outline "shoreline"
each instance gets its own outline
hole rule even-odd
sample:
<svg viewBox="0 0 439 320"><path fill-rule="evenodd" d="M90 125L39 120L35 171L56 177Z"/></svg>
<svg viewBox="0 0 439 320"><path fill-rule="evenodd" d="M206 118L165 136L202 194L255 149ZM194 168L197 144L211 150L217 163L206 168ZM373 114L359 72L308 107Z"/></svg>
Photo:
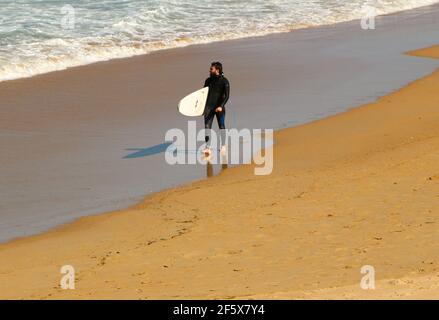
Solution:
<svg viewBox="0 0 439 320"><path fill-rule="evenodd" d="M205 67L213 58L221 57L226 66L226 74L232 82L232 95L228 112L228 126L239 128L278 128L293 127L348 110L353 106L363 105L406 85L412 81L430 73L439 65L437 61L416 58L403 55L406 50L432 45L437 37L439 5L378 18L379 33L360 30L356 22L298 30L288 33L179 48L126 59L113 60L0 84L0 102L2 106L0 125L0 147L8 151L0 155L1 172L0 201L2 205L2 224L0 228L0 241L42 232L84 216L126 208L151 193L203 178L207 175L203 166L180 166L171 168L164 163L162 155L148 156L132 159L123 159L134 150L143 150L163 142L165 132L170 128L184 128L187 119L176 114L175 105L179 98L194 90L205 77Z"/></svg>
<svg viewBox="0 0 439 320"><path fill-rule="evenodd" d="M435 210L438 201L435 186L439 178L436 165L439 136L437 125L439 118L437 86L439 75L438 68L433 73L373 102L321 120L275 132L275 170L271 176L252 176L252 165L232 168L215 177L153 194L140 203L125 210L82 218L71 224L46 233L0 245L0 288L4 298L83 299L87 298L138 299L172 299L261 297L266 298L365 298L365 293L356 285L361 277L359 270L362 265L369 264L376 266L382 288L367 294L371 298L437 298L439 256L435 244L439 236L436 226ZM73 264L77 270L77 290L65 291L57 288L60 265ZM223 192L223 207L216 207L196 200L216 192ZM418 57L439 58L439 46L409 52ZM426 293L418 297L418 283L422 283Z"/></svg>

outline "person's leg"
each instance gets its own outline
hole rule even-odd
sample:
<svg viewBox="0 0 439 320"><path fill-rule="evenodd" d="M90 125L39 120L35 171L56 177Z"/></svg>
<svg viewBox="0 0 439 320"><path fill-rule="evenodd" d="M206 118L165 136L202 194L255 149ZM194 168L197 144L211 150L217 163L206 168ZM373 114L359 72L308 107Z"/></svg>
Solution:
<svg viewBox="0 0 439 320"><path fill-rule="evenodd" d="M225 109L223 108L222 112L216 113L217 120L221 138L221 146L225 146L227 141L226 140L227 136L226 136L225 117Z"/></svg>
<svg viewBox="0 0 439 320"><path fill-rule="evenodd" d="M205 128L205 139L206 145L209 145L210 139L210 135L211 137L210 131L212 127L213 120L215 115L215 111L213 110L209 110L211 111L207 111L204 116Z"/></svg>

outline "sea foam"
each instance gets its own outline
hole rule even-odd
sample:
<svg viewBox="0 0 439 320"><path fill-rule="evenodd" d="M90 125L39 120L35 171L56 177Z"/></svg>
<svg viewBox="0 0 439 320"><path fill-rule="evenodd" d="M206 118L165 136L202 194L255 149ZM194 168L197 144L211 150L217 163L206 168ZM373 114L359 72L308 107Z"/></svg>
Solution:
<svg viewBox="0 0 439 320"><path fill-rule="evenodd" d="M378 14L385 14L432 4L439 0L245 0L212 1L202 0L115 0L94 1L86 0L66 1L5 0L1 2L0 19L0 81L26 77L95 62L144 54L158 50L231 39L285 32L301 28L336 23L361 18L372 8Z"/></svg>

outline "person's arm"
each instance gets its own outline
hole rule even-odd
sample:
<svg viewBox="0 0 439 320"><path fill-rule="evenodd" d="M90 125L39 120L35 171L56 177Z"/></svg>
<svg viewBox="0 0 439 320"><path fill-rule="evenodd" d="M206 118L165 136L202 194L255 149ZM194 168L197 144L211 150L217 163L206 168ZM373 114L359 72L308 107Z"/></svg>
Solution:
<svg viewBox="0 0 439 320"><path fill-rule="evenodd" d="M229 99L230 91L230 86L229 82L225 77L224 79L224 93L223 100L220 106L222 108L224 108L225 105Z"/></svg>
<svg viewBox="0 0 439 320"><path fill-rule="evenodd" d="M204 83L203 88L206 87L208 87L209 84L208 83L209 78L207 78Z"/></svg>

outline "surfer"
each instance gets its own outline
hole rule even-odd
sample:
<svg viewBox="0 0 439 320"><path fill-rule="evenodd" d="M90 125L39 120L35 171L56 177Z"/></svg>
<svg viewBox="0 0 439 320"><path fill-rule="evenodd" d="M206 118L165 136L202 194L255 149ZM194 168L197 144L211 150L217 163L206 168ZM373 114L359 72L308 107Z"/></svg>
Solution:
<svg viewBox="0 0 439 320"><path fill-rule="evenodd" d="M230 90L230 86L229 82L223 73L223 65L219 62L212 62L210 69L210 77L205 80L204 87L209 87L209 91L204 114L204 118L206 133L205 139L206 143L206 148L204 152L207 157L211 154L210 139L210 132L214 118L216 117L219 129L220 129L221 143L221 153L225 153L226 149L226 139L225 116L225 105L229 98Z"/></svg>

